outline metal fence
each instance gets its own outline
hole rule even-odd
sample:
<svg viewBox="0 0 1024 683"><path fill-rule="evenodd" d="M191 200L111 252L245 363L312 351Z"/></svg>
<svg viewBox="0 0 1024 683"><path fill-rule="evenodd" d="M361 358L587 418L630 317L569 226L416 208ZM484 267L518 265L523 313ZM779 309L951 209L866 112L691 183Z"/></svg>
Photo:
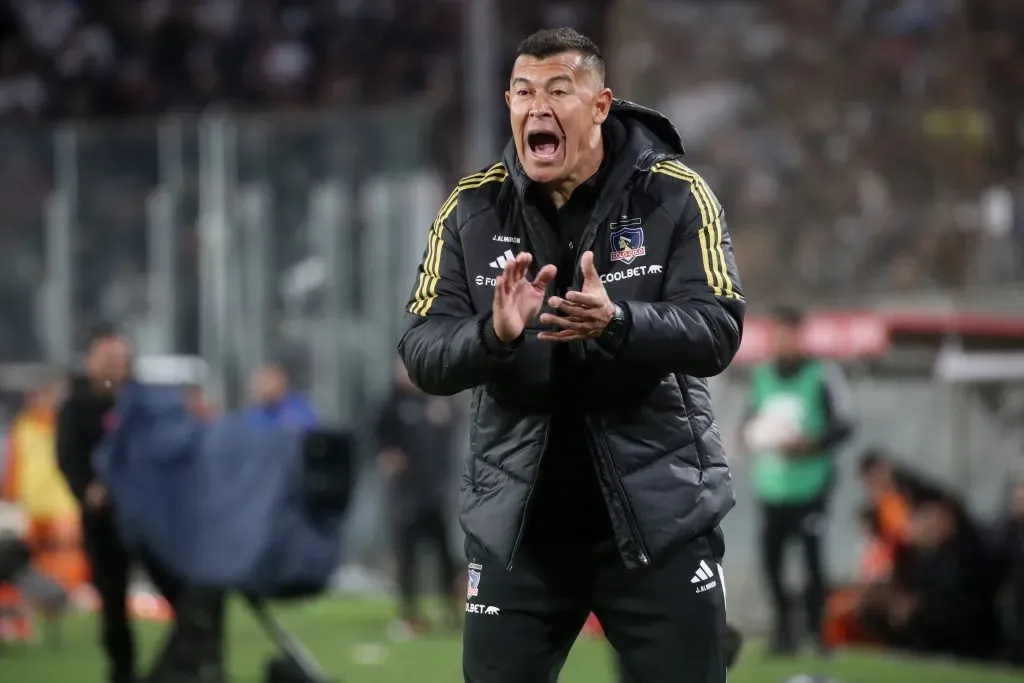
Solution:
<svg viewBox="0 0 1024 683"><path fill-rule="evenodd" d="M241 401L245 380L260 363L279 360L291 370L299 387L312 393L330 418L347 424L362 417L359 408L389 380L400 316L430 222L445 189L426 161L426 111L402 108L364 113L327 113L269 118L214 115L201 118L60 127L56 130L8 131L0 135L6 220L1 234L6 263L0 278L0 300L11 323L0 336L0 351L7 360L38 360L65 365L73 363L92 326L104 320L121 323L143 353L198 352L212 364L214 397L229 407Z"/></svg>
<svg viewBox="0 0 1024 683"><path fill-rule="evenodd" d="M210 394L221 405L232 408L244 402L247 379L262 362L280 362L288 368L298 389L308 393L330 421L360 429L390 384L403 311L431 223L446 190L427 158L429 112L411 106L386 110L258 117L212 114L208 116L0 131L0 202L5 214L0 226L0 303L6 322L0 329L0 358L3 362L74 366L92 328L100 322L115 322L132 338L140 353L199 353L211 366ZM386 530L381 487L371 460L367 466L347 531L347 558L369 560L386 556ZM21 381L5 389L16 394L27 385Z"/></svg>

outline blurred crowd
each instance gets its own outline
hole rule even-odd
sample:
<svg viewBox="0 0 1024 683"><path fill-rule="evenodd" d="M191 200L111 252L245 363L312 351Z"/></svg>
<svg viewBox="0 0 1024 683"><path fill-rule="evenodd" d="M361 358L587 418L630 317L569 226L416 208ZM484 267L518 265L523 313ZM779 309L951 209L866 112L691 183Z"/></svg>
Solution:
<svg viewBox="0 0 1024 683"><path fill-rule="evenodd" d="M0 106L8 116L28 119L121 117L193 110L215 104L253 108L359 103L369 105L389 103L423 93L432 74L458 43L458 2L323 2L296 0L219 0L174 2L167 0L10 0L2 17L4 85L0 92Z"/></svg>
<svg viewBox="0 0 1024 683"><path fill-rule="evenodd" d="M693 166L707 176L728 212L746 288L766 304L779 297L824 298L1008 283L1024 274L1024 170L1020 163L1024 122L1024 5L1013 0L684 1L680 0L546 0L525 4L498 0L503 70L519 38L542 26L574 25L604 44L612 85L619 94L662 109L682 128ZM426 162L452 180L465 173L463 68L464 0L138 0L5 0L0 3L0 115L8 124L0 134L0 203L7 219L0 231L0 249L11 257L0 275L0 303L10 324L0 330L0 358L25 361L44 355L42 311L47 306L44 227L50 188L67 184L67 150L48 124L70 120L78 124L75 300L77 332L102 319L145 320L150 310L146 290L146 198L163 178L155 125L146 117L223 108L248 114L275 111L271 132L239 137L239 175L262 178L276 190L272 229L283 237L277 252L297 261L309 251L293 226L305 223L309 187L318 174L358 183L332 161L343 111L426 110L424 128L369 114L349 136L363 154L359 169L404 168ZM196 283L195 197L186 197L178 242L183 280ZM194 350L197 333L195 291L182 291L182 351ZM330 112L317 123L294 127L288 122L313 110ZM183 165L196 165L194 142L185 142Z"/></svg>
<svg viewBox="0 0 1024 683"><path fill-rule="evenodd" d="M0 40L4 41L0 70L0 112L11 119L125 117L194 110L211 105L281 109L315 106L389 105L426 95L440 106L457 87L461 59L463 0L281 0L140 0L6 0L0 4ZM568 24L593 32L599 31L606 1L547 0L526 6L500 0L505 47L512 49L521 37L541 26Z"/></svg>
<svg viewBox="0 0 1024 683"><path fill-rule="evenodd" d="M252 115L238 142L240 180L262 180L275 194L271 228L280 238L273 248L279 259L293 264L308 256L309 246L297 226L306 223L310 188L320 179L361 182L366 172L401 171L428 163L453 178L463 172L459 137L462 126L460 80L463 0L370 0L141 0L3 0L0 4L0 118L13 124L0 131L0 202L7 218L0 230L0 248L13 258L0 275L0 305L11 324L0 330L0 359L29 361L45 354L46 258L44 231L51 188L74 185L75 254L73 332L78 343L98 321L117 319L133 330L144 329L150 305L147 292L146 202L153 188L165 180L155 118L167 113L188 116L218 108L250 115L272 110L275 125L268 130L263 117ZM183 149L178 245L180 274L178 351L194 351L198 342L197 245L198 180L196 128L187 124ZM604 3L550 2L531 3L527 9L506 1L502 21L510 52L520 37L544 25L567 23L598 31ZM51 124L72 121L78 134L73 158ZM352 163L344 141L356 150L357 164ZM378 115L382 108L398 113L390 118Z"/></svg>
<svg viewBox="0 0 1024 683"><path fill-rule="evenodd" d="M833 645L853 643L879 645L921 653L1024 664L1024 478L1009 478L1004 512L994 520L980 520L970 512L957 495L881 451L868 452L859 465L866 501L861 515L862 531L867 543L858 581L834 593L830 600L825 634Z"/></svg>
<svg viewBox="0 0 1024 683"><path fill-rule="evenodd" d="M648 2L646 12L622 15L611 68L619 90L667 111L682 129L696 167L708 176L728 211L745 288L764 300L784 295L810 298L1004 283L1020 277L1024 236L1024 167L1020 163L1024 131L1024 4L1011 0L847 0L839 2L780 0L756 3Z"/></svg>

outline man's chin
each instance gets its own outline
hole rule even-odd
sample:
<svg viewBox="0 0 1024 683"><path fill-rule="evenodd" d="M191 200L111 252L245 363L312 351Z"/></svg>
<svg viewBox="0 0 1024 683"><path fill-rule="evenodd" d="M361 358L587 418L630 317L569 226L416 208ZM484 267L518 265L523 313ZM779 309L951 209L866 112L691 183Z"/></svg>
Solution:
<svg viewBox="0 0 1024 683"><path fill-rule="evenodd" d="M530 159L523 164L525 173L533 182L541 184L546 184L558 181L564 176L563 169L564 164L562 159L554 159L550 161L542 161Z"/></svg>

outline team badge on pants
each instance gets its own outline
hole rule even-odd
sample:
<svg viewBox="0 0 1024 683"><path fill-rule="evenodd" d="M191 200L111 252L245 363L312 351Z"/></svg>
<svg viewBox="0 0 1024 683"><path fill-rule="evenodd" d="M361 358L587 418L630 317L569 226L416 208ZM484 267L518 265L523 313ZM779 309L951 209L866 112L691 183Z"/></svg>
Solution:
<svg viewBox="0 0 1024 683"><path fill-rule="evenodd" d="M481 565L472 563L468 565L467 584L467 599L474 599L479 593L479 586L482 569Z"/></svg>

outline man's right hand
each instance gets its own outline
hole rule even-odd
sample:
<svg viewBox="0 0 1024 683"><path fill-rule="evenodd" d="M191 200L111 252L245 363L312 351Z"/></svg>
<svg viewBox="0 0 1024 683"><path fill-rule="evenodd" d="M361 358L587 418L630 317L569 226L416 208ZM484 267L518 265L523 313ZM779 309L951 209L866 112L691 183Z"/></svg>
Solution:
<svg viewBox="0 0 1024 683"><path fill-rule="evenodd" d="M529 323L538 316L544 301L547 288L554 279L557 272L556 267L550 264L542 267L532 282L527 277L527 271L532 262L532 255L524 252L517 255L515 259L507 263L502 273L496 279L492 309L492 322L497 338L504 343L510 343L518 339Z"/></svg>
<svg viewBox="0 0 1024 683"><path fill-rule="evenodd" d="M96 512L106 508L108 501L108 495L106 487L102 483L94 481L88 485L85 491L84 502L89 511Z"/></svg>

